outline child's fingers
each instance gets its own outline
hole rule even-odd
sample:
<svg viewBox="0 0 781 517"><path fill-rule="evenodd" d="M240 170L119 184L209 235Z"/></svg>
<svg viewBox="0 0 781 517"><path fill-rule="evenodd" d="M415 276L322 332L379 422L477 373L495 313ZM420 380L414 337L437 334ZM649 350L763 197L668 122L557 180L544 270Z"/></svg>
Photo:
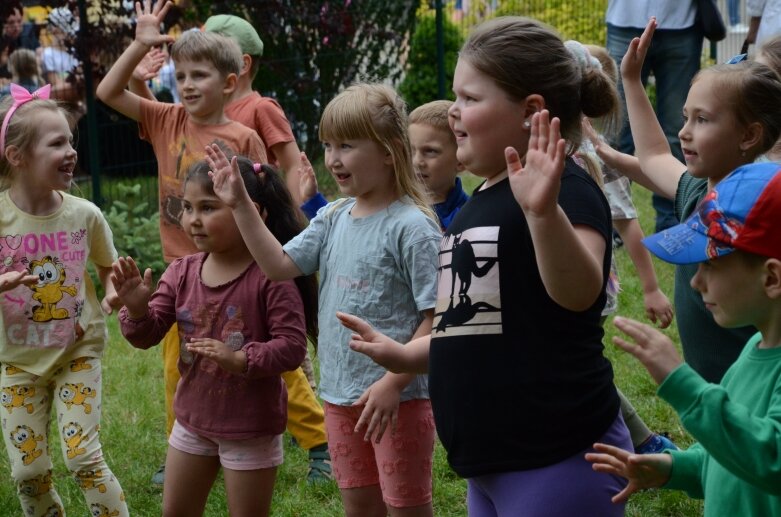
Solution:
<svg viewBox="0 0 781 517"><path fill-rule="evenodd" d="M600 453L608 454L621 460L626 461L633 454L623 449L618 447L603 443L595 443L593 446L594 450Z"/></svg>
<svg viewBox="0 0 781 517"><path fill-rule="evenodd" d="M548 148L550 127L549 114L547 110L543 110L540 112L535 114L538 123L537 128L537 142L536 149L546 153ZM532 128L534 131L534 121L532 124Z"/></svg>
<svg viewBox="0 0 781 517"><path fill-rule="evenodd" d="M633 493L637 491L637 487L633 483L629 483L623 490L616 495L611 498L612 503L623 503L627 502L629 498Z"/></svg>
<svg viewBox="0 0 781 517"><path fill-rule="evenodd" d="M361 339L367 339L373 330L372 326L364 320L356 316L341 312L337 312L336 317L344 327L360 335Z"/></svg>
<svg viewBox="0 0 781 517"><path fill-rule="evenodd" d="M144 273L143 280L143 282L146 287L151 289L152 285L152 272L151 268L147 268Z"/></svg>
<svg viewBox="0 0 781 517"><path fill-rule="evenodd" d="M504 152L505 156L506 164L510 175L518 173L523 170L523 166L519 155L516 149L512 147L506 147Z"/></svg>
<svg viewBox="0 0 781 517"><path fill-rule="evenodd" d="M612 339L613 344L617 346L626 352L634 356L639 358L638 352L641 348L634 343L631 343L618 336L614 336Z"/></svg>
<svg viewBox="0 0 781 517"><path fill-rule="evenodd" d="M620 317L616 317L614 320L614 325L620 330L636 341L648 340L652 336L655 331L652 327L630 318Z"/></svg>
<svg viewBox="0 0 781 517"><path fill-rule="evenodd" d="M374 433L374 439L375 443L380 443L381 439L388 427L389 423L389 418L384 414L374 419L376 433ZM378 412L375 412L375 416Z"/></svg>
<svg viewBox="0 0 781 517"><path fill-rule="evenodd" d="M303 167L306 168L311 168L311 164L305 152L301 152L300 155L301 162Z"/></svg>

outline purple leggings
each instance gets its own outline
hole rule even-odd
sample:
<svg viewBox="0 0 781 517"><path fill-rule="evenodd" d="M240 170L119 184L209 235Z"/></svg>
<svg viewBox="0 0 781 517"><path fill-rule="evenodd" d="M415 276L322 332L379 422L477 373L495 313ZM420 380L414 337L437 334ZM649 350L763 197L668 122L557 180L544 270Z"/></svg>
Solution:
<svg viewBox="0 0 781 517"><path fill-rule="evenodd" d="M613 504L610 499L624 488L628 482L623 478L593 471L591 464L584 459L584 454L594 450L590 448L558 463L537 469L485 475L468 479L467 504L469 517L570 517L575 515L587 517L619 517L624 515L624 504ZM631 439L620 414L599 441L632 451Z"/></svg>

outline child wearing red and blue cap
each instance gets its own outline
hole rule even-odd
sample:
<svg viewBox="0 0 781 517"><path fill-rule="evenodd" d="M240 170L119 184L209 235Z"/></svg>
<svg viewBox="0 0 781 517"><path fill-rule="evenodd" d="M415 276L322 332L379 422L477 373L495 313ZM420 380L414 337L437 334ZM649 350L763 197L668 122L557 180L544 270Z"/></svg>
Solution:
<svg viewBox="0 0 781 517"><path fill-rule="evenodd" d="M729 328L752 324L760 331L750 339L736 362L728 370L720 384L708 383L681 359L671 340L651 326L626 318L615 318L614 323L629 339L614 337L614 343L640 360L660 387L657 393L679 413L683 425L698 442L685 451L667 451L662 454L638 455L603 444L595 444L596 453L586 454L596 470L628 478L629 485L613 499L621 503L639 489L657 487L686 490L692 497L705 498L704 515L781 515L781 226L781 167L776 163L761 163L739 167L714 187L685 222L645 239L645 246L661 259L676 264L698 264L698 270L690 282L720 326Z"/></svg>

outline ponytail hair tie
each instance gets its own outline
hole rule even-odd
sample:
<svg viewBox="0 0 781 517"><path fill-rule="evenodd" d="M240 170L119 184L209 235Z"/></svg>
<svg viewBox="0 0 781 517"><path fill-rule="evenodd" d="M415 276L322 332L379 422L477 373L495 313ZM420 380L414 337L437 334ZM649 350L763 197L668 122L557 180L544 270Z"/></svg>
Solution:
<svg viewBox="0 0 781 517"><path fill-rule="evenodd" d="M262 164L258 162L254 162L252 166L255 174L259 179L263 178L265 173L262 169Z"/></svg>
<svg viewBox="0 0 781 517"><path fill-rule="evenodd" d="M602 70L601 64L597 58L593 57L587 48L579 42L574 40L569 40L564 42L565 47L577 63L581 73L581 75L590 70Z"/></svg>

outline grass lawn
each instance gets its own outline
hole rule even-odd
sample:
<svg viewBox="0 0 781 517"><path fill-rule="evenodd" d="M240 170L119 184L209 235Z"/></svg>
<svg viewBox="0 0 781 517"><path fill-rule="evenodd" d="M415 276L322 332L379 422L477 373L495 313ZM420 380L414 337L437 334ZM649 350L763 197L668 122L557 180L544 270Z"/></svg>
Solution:
<svg viewBox="0 0 781 517"><path fill-rule="evenodd" d="M104 359L104 383L102 439L108 463L123 485L132 516L159 516L161 511L162 489L149 483L150 477L164 459L165 454L162 362L161 351L157 348L147 351L132 349L119 334L115 317L109 318L110 340ZM308 487L305 482L307 468L305 452L292 445L286 436L285 462L278 472L272 511L274 516L342 516L341 502L335 485ZM655 396L655 386L643 367L635 360L608 343L615 329L607 322L606 353L614 365L617 384L635 405L638 411L652 429L668 432L679 446L688 446L691 441L672 409ZM683 493L656 490L633 496L628 507L627 516L694 516L702 514L702 503L688 499ZM437 444L434 468L434 507L436 516L465 516L465 482L457 477L447 466L443 449ZM63 466L56 429L52 429L52 451L55 463L54 482L62 498L68 515L85 515L87 511L80 491ZM617 252L621 275L620 314L642 319L644 313L640 286L625 250L620 248ZM6 480L0 484L0 517L22 515L10 477L8 462L3 453L0 457L0 477ZM207 517L227 515L223 484L219 479L210 496L206 512ZM644 229L649 233L652 222L650 195L642 189L635 189L635 201L640 211ZM660 283L669 297L672 293L672 267L656 261ZM464 180L471 188L477 183L472 177ZM669 334L678 339L674 328Z"/></svg>

